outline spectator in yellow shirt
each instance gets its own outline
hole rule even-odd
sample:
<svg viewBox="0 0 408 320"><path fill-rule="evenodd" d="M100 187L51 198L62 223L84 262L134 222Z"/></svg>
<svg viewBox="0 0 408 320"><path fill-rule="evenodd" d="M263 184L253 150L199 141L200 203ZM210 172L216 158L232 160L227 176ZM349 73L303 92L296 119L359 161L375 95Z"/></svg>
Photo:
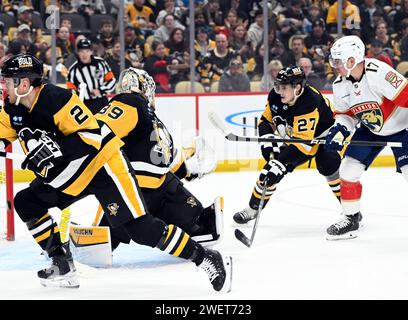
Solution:
<svg viewBox="0 0 408 320"><path fill-rule="evenodd" d="M360 30L360 24L361 20L358 7L349 1L342 1L342 8L343 30L344 34L351 34L353 30ZM328 12L326 20L327 26L330 33L337 33L337 27L338 7L338 3L337 1L330 6Z"/></svg>
<svg viewBox="0 0 408 320"><path fill-rule="evenodd" d="M149 7L145 5L145 0L134 0L133 4L129 4L127 8L131 23L135 26L138 27L138 19L141 18L145 19L148 23L148 27L150 28L154 28L155 27L154 20L154 15L153 10Z"/></svg>

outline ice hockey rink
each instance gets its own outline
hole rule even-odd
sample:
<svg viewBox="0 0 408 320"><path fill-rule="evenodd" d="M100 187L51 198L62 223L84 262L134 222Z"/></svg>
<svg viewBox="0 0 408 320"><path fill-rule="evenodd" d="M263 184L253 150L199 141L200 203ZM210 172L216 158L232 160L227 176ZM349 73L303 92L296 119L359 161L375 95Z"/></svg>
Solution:
<svg viewBox="0 0 408 320"><path fill-rule="evenodd" d="M223 252L233 256L233 284L231 293L221 294L214 292L204 272L197 269L194 264L177 259L150 248L133 244L120 246L113 254L113 268L106 269L78 266L81 287L77 289L44 288L39 283L35 272L49 264L21 221L16 217L16 242L0 241L0 299L174 299L178 300L189 299L346 299L408 299L408 211L407 182L392 168L374 168L368 170L362 179L363 187L362 209L364 225L358 238L345 241L326 241L325 236L326 227L337 220L341 211L324 178L314 170L298 170L288 175L282 182L261 216L253 247L248 248L235 239L232 214L246 206L258 173L254 171L248 172L216 173L185 185L201 200L204 206L210 205L215 196L222 195L225 199L225 232L223 242L216 247ZM90 224L97 205L93 198L87 198L72 206L72 220L84 224ZM248 236L252 227L242 229ZM58 211L53 211L58 219ZM23 188L22 184L15 189Z"/></svg>

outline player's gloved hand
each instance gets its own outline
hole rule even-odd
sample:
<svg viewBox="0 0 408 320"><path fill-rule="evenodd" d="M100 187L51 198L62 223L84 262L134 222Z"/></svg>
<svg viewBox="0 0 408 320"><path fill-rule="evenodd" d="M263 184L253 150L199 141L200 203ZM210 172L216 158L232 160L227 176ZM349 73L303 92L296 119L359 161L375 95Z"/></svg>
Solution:
<svg viewBox="0 0 408 320"><path fill-rule="evenodd" d="M19 136L23 141L27 141L26 145L29 150L29 152L21 165L22 169L28 169L38 173L42 171L46 167L52 163L54 164L59 161L62 157L62 153L60 147L52 135L48 134L43 131L37 130L34 132L27 128L20 131ZM38 137L39 131L41 135L37 140L34 138ZM33 138L31 139L25 140L28 138Z"/></svg>
<svg viewBox="0 0 408 320"><path fill-rule="evenodd" d="M350 133L345 126L338 123L330 129L326 137L325 138L326 142L324 146L324 148L328 151L329 151L333 152L342 150L344 141L350 134Z"/></svg>
<svg viewBox="0 0 408 320"><path fill-rule="evenodd" d="M284 164L277 160L273 159L268 162L261 171L259 178L260 182L264 182L267 177L267 187L269 187L278 183L279 183L287 172L287 168Z"/></svg>
<svg viewBox="0 0 408 320"><path fill-rule="evenodd" d="M276 159L280 152L280 150L277 143L275 142L261 142L260 144L261 148L261 152L263 157L266 161L269 161L271 158L271 154L273 159ZM261 138L274 138L274 135L272 134L264 134L266 135L262 135Z"/></svg>

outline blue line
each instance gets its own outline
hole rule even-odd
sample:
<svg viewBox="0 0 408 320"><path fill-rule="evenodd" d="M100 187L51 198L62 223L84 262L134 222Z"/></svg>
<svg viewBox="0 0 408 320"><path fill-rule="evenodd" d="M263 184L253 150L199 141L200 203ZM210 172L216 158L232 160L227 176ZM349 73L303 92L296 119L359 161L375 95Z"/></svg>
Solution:
<svg viewBox="0 0 408 320"><path fill-rule="evenodd" d="M240 115L250 113L259 113L264 111L264 109L260 109L262 110L256 110L240 112L238 113L232 114L226 117L225 120L226 122L231 124L234 125L242 127L254 128L254 125L251 125L234 122L232 119L233 118Z"/></svg>

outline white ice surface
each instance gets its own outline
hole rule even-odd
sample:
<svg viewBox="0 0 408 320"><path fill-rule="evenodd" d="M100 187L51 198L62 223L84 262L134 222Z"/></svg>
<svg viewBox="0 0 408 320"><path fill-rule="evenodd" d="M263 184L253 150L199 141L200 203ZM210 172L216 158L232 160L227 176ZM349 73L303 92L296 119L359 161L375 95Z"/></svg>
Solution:
<svg viewBox="0 0 408 320"><path fill-rule="evenodd" d="M204 273L196 269L195 265L167 255L157 250L132 244L120 246L114 253L114 266L109 269L98 269L82 266L78 267L81 287L77 289L50 289L41 287L35 273L48 264L22 222L16 216L17 240L13 242L0 241L0 299L210 299L408 299L408 186L404 179L391 168L367 170L362 180L363 186L362 210L365 226L357 239L342 241L325 241L325 229L338 219L341 209L322 176L315 170L298 170L286 177L262 214L253 247L249 249L235 239L233 234L232 215L247 205L257 172L217 173L186 185L207 207L217 195L225 196L225 231L224 240L217 248L226 254L232 255L234 268L232 293L219 295L213 291ZM85 224L91 223L96 207L94 197L80 201L72 207L73 220ZM250 235L251 228L246 227L243 232ZM17 190L25 185L16 185ZM58 219L58 212L52 211Z"/></svg>

